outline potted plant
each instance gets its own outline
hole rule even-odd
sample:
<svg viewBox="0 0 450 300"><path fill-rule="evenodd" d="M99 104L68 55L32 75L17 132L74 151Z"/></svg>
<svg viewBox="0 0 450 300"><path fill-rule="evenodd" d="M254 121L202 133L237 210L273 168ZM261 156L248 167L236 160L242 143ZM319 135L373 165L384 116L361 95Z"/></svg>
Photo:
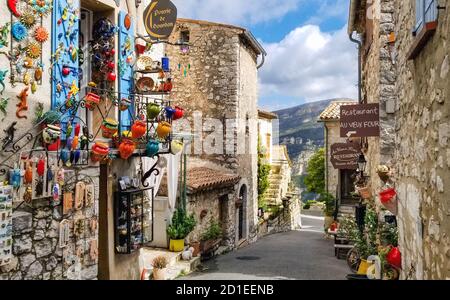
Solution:
<svg viewBox="0 0 450 300"><path fill-rule="evenodd" d="M210 252L213 249L220 243L220 239L222 235L222 230L218 222L213 219L211 219L210 224L206 231L202 234L201 239L200 247L203 254Z"/></svg>
<svg viewBox="0 0 450 300"><path fill-rule="evenodd" d="M168 264L167 258L164 256L157 256L159 257L155 257L152 262L153 272L153 279L156 280L165 280L165 271Z"/></svg>
<svg viewBox="0 0 450 300"><path fill-rule="evenodd" d="M180 252L184 250L184 240L195 227L196 223L194 215L188 215L184 209L180 208L175 211L172 219L172 223L168 226L167 231L168 236L170 240L169 250L175 252Z"/></svg>
<svg viewBox="0 0 450 300"><path fill-rule="evenodd" d="M326 232L330 226L334 221L335 205L335 199L332 195L328 193L323 193L325 194L322 194L319 200L324 203L323 211L325 216L324 224L324 228Z"/></svg>

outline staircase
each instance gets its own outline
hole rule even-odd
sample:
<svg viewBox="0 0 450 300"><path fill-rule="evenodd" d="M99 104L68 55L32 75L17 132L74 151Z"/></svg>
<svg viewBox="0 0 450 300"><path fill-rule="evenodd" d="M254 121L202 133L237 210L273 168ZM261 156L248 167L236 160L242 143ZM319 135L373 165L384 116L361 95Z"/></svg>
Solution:
<svg viewBox="0 0 450 300"><path fill-rule="evenodd" d="M355 206L353 205L340 205L339 208L337 217L339 221L340 220L345 217L354 217L355 215Z"/></svg>
<svg viewBox="0 0 450 300"><path fill-rule="evenodd" d="M281 174L279 174L279 169L280 168L276 169L272 167L271 171L268 177L269 184L268 188L264 194L264 200L265 198L267 204L270 205L278 205L282 203L281 198L281 183L283 178Z"/></svg>

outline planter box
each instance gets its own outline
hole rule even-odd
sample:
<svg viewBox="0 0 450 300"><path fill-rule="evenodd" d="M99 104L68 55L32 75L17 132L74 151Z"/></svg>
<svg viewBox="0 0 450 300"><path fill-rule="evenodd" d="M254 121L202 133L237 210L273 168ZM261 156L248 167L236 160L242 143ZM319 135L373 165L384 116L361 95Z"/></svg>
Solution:
<svg viewBox="0 0 450 300"><path fill-rule="evenodd" d="M210 253L210 252L215 250L219 245L221 241L220 239L216 239L218 240L213 240L201 241L200 246L201 251L202 255Z"/></svg>

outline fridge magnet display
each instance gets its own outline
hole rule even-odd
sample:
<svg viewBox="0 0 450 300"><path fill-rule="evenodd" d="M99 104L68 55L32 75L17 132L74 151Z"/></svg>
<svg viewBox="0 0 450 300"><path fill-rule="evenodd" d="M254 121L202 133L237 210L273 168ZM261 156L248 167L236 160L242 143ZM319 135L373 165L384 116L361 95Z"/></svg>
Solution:
<svg viewBox="0 0 450 300"><path fill-rule="evenodd" d="M6 265L10 263L12 255L12 194L13 190L12 186L2 185L0 188L0 266Z"/></svg>

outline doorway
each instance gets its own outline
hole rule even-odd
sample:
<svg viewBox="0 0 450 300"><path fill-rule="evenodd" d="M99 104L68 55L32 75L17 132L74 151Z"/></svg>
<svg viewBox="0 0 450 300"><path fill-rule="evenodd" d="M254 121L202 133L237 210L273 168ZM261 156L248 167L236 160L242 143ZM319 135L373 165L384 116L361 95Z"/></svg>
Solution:
<svg viewBox="0 0 450 300"><path fill-rule="evenodd" d="M237 204L237 215L238 221L237 219L238 227L238 236L237 234L238 241L240 241L246 237L245 234L245 213L247 201L247 187L245 184L241 186L239 193L239 198Z"/></svg>

